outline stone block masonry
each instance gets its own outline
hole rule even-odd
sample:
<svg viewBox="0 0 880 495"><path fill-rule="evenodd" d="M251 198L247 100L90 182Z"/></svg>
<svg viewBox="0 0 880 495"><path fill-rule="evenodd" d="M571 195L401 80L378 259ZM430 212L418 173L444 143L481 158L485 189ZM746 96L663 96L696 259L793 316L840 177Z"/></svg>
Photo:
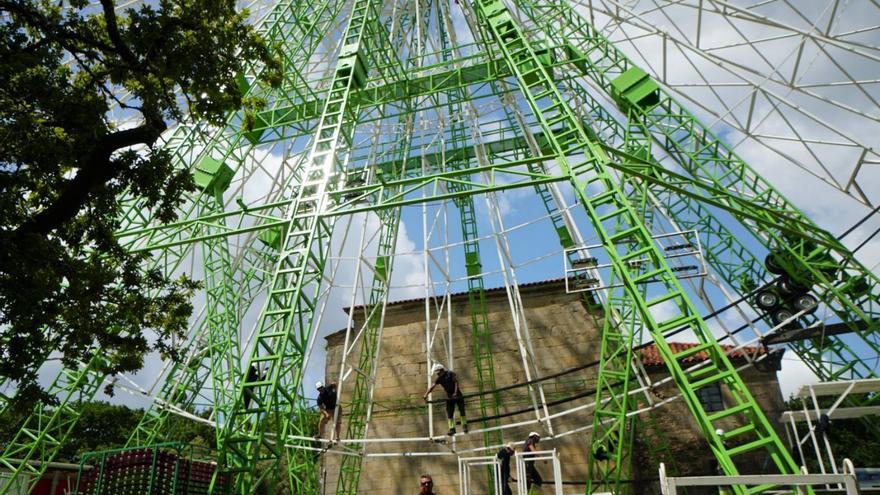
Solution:
<svg viewBox="0 0 880 495"><path fill-rule="evenodd" d="M428 436L429 430L428 408L422 398L428 382L426 343L425 303L421 299L388 304L373 397L373 413L367 436L372 439ZM577 294L566 294L561 280L520 286L538 374L543 377L599 360L601 314L591 314ZM443 443L417 442L368 443L366 454L387 454L387 457L366 457L358 490L363 494L417 494L419 474L432 474L437 494L448 495L459 493L458 456L494 455L497 450L483 451L483 435L471 433ZM465 395L477 392L471 333L471 320L466 293L451 296L451 343L446 315L430 314L438 328L432 356L457 373ZM490 322L496 387L503 387L527 381L505 290L487 290L487 309ZM677 401L656 412L674 454L687 474L709 474L711 455L683 403ZM581 432L543 441L542 448L558 449L565 481L584 481L587 475L588 433ZM514 442L518 451L529 431L537 431L547 438L551 431L557 435L592 424L592 409L584 408L544 424L532 423L503 431L504 442ZM547 402L560 401L594 389L597 370L593 367L541 383ZM538 388L518 387L500 393L502 414L524 411L501 420L505 425L536 420L532 397L537 398ZM770 418L778 418L783 404L775 374L751 370L743 375ZM327 336L326 380L337 380L346 332L340 331ZM633 478L656 478L656 469L639 450L646 448L637 433ZM339 455L326 454L321 467L326 470L325 494L335 493L340 461ZM433 406L433 435L443 435L447 428L443 404ZM475 469L472 494L491 494L487 476L483 470ZM547 408L551 415L593 402L592 395ZM479 397L466 401L470 428L479 428ZM648 369L655 381L665 377L665 367L648 365ZM342 385L342 406L346 409L351 382ZM651 492L655 488L651 483L637 483L637 492ZM551 466L537 466L547 480L552 478ZM583 492L583 486L566 486L569 492ZM398 453L424 453L428 456L394 456ZM443 398L445 394L438 387L433 398ZM363 309L354 307L356 321ZM760 470L761 460L755 460L756 471ZM450 350L453 358L450 364L446 357ZM350 357L356 362L358 349Z"/></svg>

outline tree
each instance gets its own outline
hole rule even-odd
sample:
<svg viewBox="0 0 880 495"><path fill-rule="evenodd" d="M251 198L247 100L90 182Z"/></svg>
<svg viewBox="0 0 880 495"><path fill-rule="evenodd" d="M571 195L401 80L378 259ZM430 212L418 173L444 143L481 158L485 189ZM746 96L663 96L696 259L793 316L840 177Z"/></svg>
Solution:
<svg viewBox="0 0 880 495"><path fill-rule="evenodd" d="M88 360L95 349L102 349L104 372L112 373L137 370L147 352L157 349L173 358L172 338L182 336L192 309L189 295L199 285L187 277L172 278L157 270L144 270L148 255L127 253L113 236L120 225L121 207L117 199L124 193L142 198L142 210L163 221L172 220L185 192L195 189L189 172L174 167L168 153L156 145L161 133L188 114L219 125L227 113L247 103L236 81L243 60L254 60L266 67L264 81L276 86L280 80L280 63L247 22L247 12L235 12L235 0L161 0L120 11L112 0L101 0L97 6L85 0L0 0L0 141L0 376L18 383L20 397L33 399L40 390L36 382L38 368L51 351L58 349L65 366ZM124 113L131 126L116 126L110 118L111 110ZM147 331L156 332L156 340L147 339Z"/></svg>
<svg viewBox="0 0 880 495"><path fill-rule="evenodd" d="M62 447L56 459L62 462L78 462L78 457L83 453L114 448L118 448L123 445L143 414L142 409L133 410L125 406L109 404L105 402L96 401L84 403L81 408L81 416L77 426ZM25 418L26 413L17 411L0 417L0 446L3 446L15 436Z"/></svg>
<svg viewBox="0 0 880 495"><path fill-rule="evenodd" d="M858 419L831 420L824 430L824 434L831 445L838 463L842 462L843 458L849 458L857 468L870 467L880 467L880 449L877 449L877 436L875 432L870 430L864 422ZM819 465L811 441L802 446L805 458L801 460L797 449L794 449L793 455L798 462L807 466L809 472L815 473L820 472ZM803 399L795 397L790 397L786 404L789 411L803 411ZM835 397L819 397L817 401L822 409L828 408L835 402ZM799 434L803 435L807 432L805 423L800 423L799 428ZM807 401L807 410L813 413L814 409L812 402ZM813 425L816 429L819 425L814 421ZM828 462L823 453L823 462ZM823 433L818 433L820 439Z"/></svg>
<svg viewBox="0 0 880 495"><path fill-rule="evenodd" d="M56 459L62 462L79 462L80 457L85 453L120 448L124 445L144 414L144 409L132 409L124 405L113 405L103 401L84 402L80 408L81 415L76 427L64 443ZM207 449L213 448L215 435L212 426L173 414L166 424L166 429L163 433L163 441L194 445ZM0 416L0 450L13 438L26 418L27 411L13 411L12 413ZM210 409L195 414L207 419L210 415Z"/></svg>

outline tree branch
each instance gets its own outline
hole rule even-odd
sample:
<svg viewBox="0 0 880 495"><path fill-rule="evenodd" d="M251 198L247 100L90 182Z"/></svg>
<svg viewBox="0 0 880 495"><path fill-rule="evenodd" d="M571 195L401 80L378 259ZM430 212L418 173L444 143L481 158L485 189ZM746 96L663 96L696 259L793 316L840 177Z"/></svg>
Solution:
<svg viewBox="0 0 880 495"><path fill-rule="evenodd" d="M111 41L118 51L119 55L133 67L138 67L140 63L137 58L123 41L119 30L115 10L115 6L113 0L101 0L101 2L107 27L107 34Z"/></svg>
<svg viewBox="0 0 880 495"><path fill-rule="evenodd" d="M152 145L167 127L162 120L149 119L146 123L138 127L115 132L102 138L92 151L80 161L82 166L74 178L67 182L58 198L50 205L19 226L16 233L48 234L76 216L88 200L88 196L98 187L115 178L122 170L111 163L111 156L117 150L139 144Z"/></svg>

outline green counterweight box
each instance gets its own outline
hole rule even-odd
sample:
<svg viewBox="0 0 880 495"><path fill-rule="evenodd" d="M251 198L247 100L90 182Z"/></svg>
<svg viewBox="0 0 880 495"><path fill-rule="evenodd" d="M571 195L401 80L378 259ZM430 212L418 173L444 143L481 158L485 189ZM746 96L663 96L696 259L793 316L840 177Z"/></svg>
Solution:
<svg viewBox="0 0 880 495"><path fill-rule="evenodd" d="M258 235L259 240L267 246L279 250L286 234L286 228L282 226L276 226L263 231Z"/></svg>
<svg viewBox="0 0 880 495"><path fill-rule="evenodd" d="M622 111L627 112L631 107L635 107L644 109L653 106L659 102L659 85L647 74L641 69L637 67L632 67L621 74L611 82L611 93L612 97Z"/></svg>
<svg viewBox="0 0 880 495"><path fill-rule="evenodd" d="M353 75L352 85L352 89L362 89L366 86L367 78L367 69L360 52L355 52L355 53L341 57L338 62L337 72L351 71Z"/></svg>
<svg viewBox="0 0 880 495"><path fill-rule="evenodd" d="M216 194L224 192L229 186L234 175L233 170L223 162L207 156L205 156L197 164L194 171L194 180L199 189L205 190L211 193Z"/></svg>

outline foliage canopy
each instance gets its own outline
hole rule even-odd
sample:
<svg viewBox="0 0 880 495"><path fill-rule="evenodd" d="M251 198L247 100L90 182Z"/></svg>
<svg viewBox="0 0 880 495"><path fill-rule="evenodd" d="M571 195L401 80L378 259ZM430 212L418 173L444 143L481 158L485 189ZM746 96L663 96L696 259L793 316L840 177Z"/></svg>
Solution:
<svg viewBox="0 0 880 495"><path fill-rule="evenodd" d="M53 350L58 350L65 365L88 361L95 348L102 348L104 372L113 373L139 369L145 354L155 349L174 357L170 341L184 332L191 311L190 294L197 284L188 278L173 278L157 270L146 270L148 255L127 253L114 238L124 207L119 197L139 197L139 212L164 221L172 220L184 193L195 188L189 172L174 167L169 155L158 146L161 133L186 115L219 124L227 113L242 106L244 96L235 79L246 59L266 66L264 77L269 84L279 81L280 64L247 21L247 12L236 12L234 0L158 0L122 10L112 0L88 1L0 0L0 123L0 376L19 384L19 397L35 397L37 370Z"/></svg>

